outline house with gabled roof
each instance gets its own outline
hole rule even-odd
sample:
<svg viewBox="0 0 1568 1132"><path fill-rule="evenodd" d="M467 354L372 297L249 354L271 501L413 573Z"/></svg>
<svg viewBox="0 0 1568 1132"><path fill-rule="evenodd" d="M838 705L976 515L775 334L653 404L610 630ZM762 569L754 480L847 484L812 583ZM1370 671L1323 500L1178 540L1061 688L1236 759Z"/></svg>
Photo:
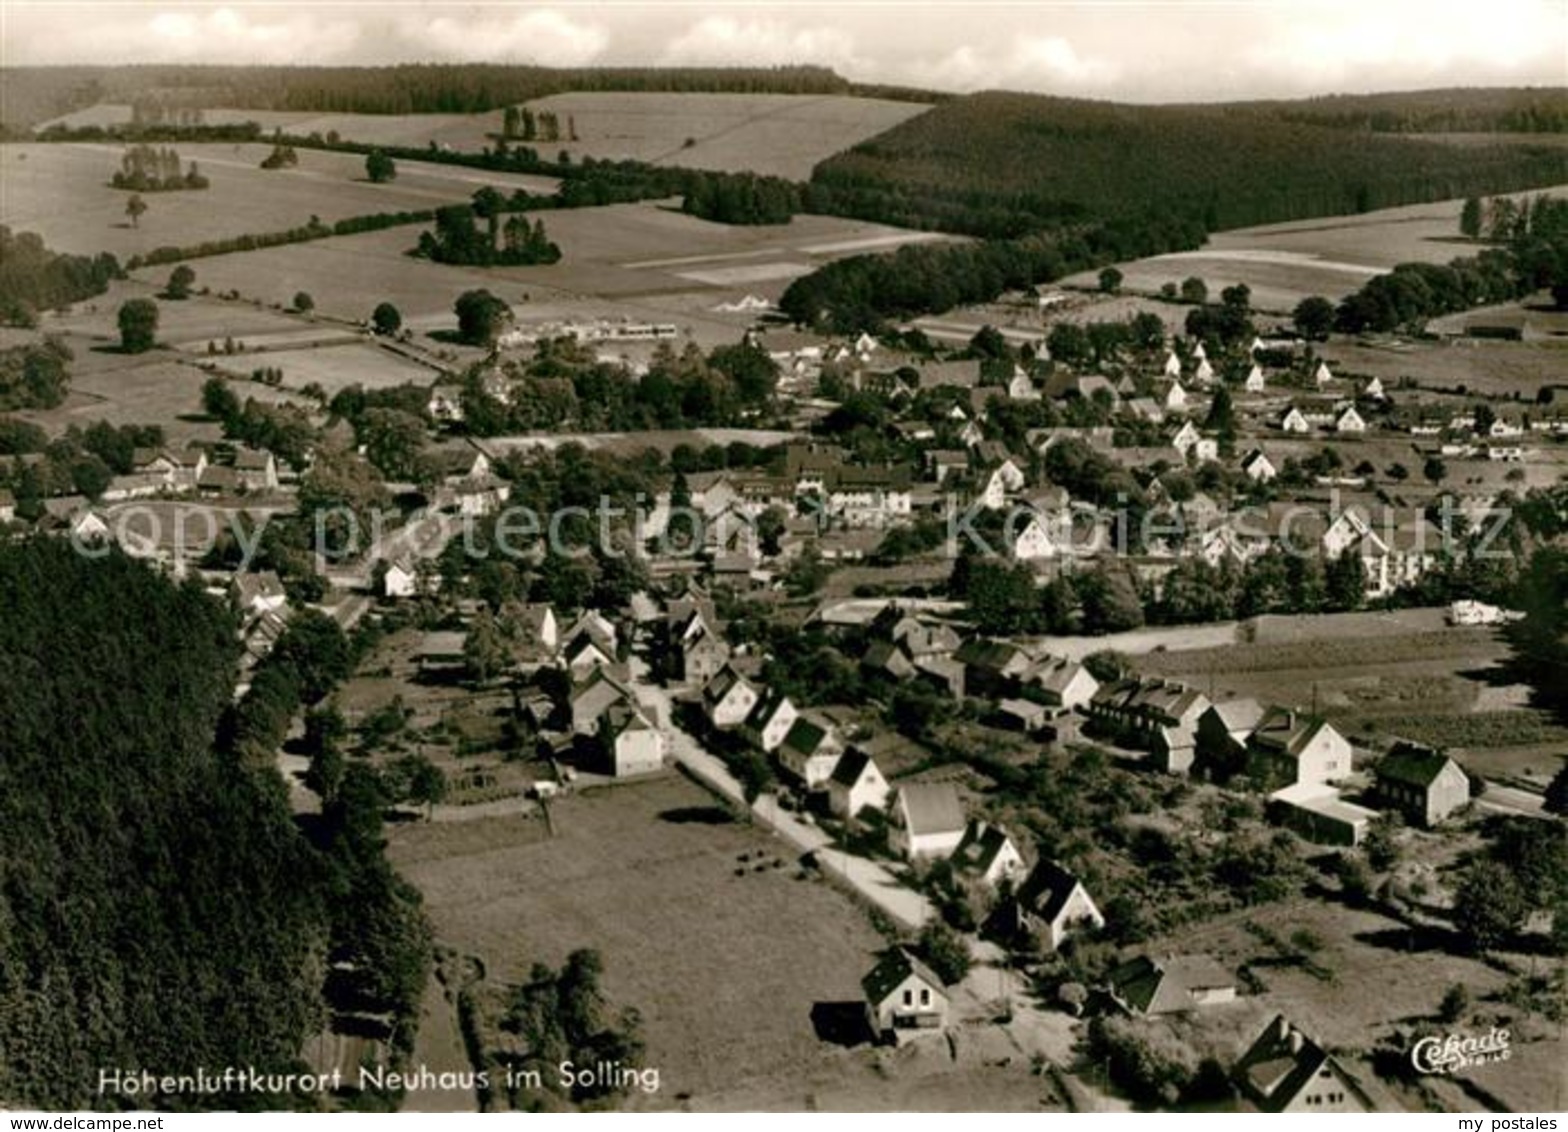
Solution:
<svg viewBox="0 0 1568 1132"><path fill-rule="evenodd" d="M1266 389L1266 379L1263 369L1254 362L1243 380L1243 389L1249 393L1263 393Z"/></svg>
<svg viewBox="0 0 1568 1132"><path fill-rule="evenodd" d="M799 711L791 699L783 692L773 689L764 689L745 724L746 732L761 750L769 754L782 743L799 717Z"/></svg>
<svg viewBox="0 0 1568 1132"><path fill-rule="evenodd" d="M1129 1015L1144 1017L1187 1012L1200 1008L1235 1001L1237 988L1235 975L1207 956L1191 955L1156 957L1140 955L1117 966L1105 977L1108 998Z"/></svg>
<svg viewBox="0 0 1568 1132"><path fill-rule="evenodd" d="M950 855L962 840L968 823L955 786L951 782L904 784L895 792L889 838L891 846L911 861L944 858Z"/></svg>
<svg viewBox="0 0 1568 1132"><path fill-rule="evenodd" d="M1373 769L1375 796L1385 805L1400 810L1412 824L1428 827L1435 826L1470 802L1470 778L1455 760L1430 747L1398 740Z"/></svg>
<svg viewBox="0 0 1568 1132"><path fill-rule="evenodd" d="M1278 425L1281 430L1287 433L1306 434L1312 432L1312 426L1300 407L1291 404L1282 414L1279 419Z"/></svg>
<svg viewBox="0 0 1568 1132"><path fill-rule="evenodd" d="M727 663L703 686L702 697L704 712L710 724L720 730L740 727L747 720L760 698L760 692L732 664Z"/></svg>
<svg viewBox="0 0 1568 1132"><path fill-rule="evenodd" d="M1106 920L1079 878L1055 862L1041 860L1029 873L1012 897L1002 902L987 921L987 931L1006 941L1017 944L1032 937L1044 950L1054 952L1073 935L1103 928Z"/></svg>
<svg viewBox="0 0 1568 1132"><path fill-rule="evenodd" d="M383 575L382 582L383 595L390 598L403 598L415 596L419 589L418 573L410 558L401 558L389 565Z"/></svg>
<svg viewBox="0 0 1568 1132"><path fill-rule="evenodd" d="M1265 1112L1314 1113L1323 1112L1362 1113L1374 1111L1373 1104L1361 1086L1332 1055L1281 1014L1271 1020L1232 1069L1232 1078L1241 1094Z"/></svg>
<svg viewBox="0 0 1568 1132"><path fill-rule="evenodd" d="M810 790L826 788L846 747L833 724L818 713L807 710L797 718L773 753L781 767Z"/></svg>
<svg viewBox="0 0 1568 1132"><path fill-rule="evenodd" d="M869 1027L879 1040L901 1041L909 1037L925 1034L940 1035L946 1027L949 1005L944 983L931 969L904 948L897 948L885 955L862 981Z"/></svg>
<svg viewBox="0 0 1568 1132"><path fill-rule="evenodd" d="M1367 429L1366 421L1357 410L1354 404L1345 406L1336 416L1334 422L1334 430L1339 433L1351 433L1355 434L1364 433Z"/></svg>
<svg viewBox="0 0 1568 1132"><path fill-rule="evenodd" d="M589 735L596 733L601 718L608 707L617 702L636 703L636 697L627 685L603 668L592 670L572 691L569 703L572 729L576 734Z"/></svg>
<svg viewBox="0 0 1568 1132"><path fill-rule="evenodd" d="M838 759L828 781L829 806L832 813L844 819L852 819L868 808L879 811L886 806L890 790L888 782L870 755L858 748L850 748Z"/></svg>
<svg viewBox="0 0 1568 1132"><path fill-rule="evenodd" d="M246 617L277 611L285 607L288 601L281 579L274 570L238 573L234 576L230 589L230 595L237 609Z"/></svg>
<svg viewBox="0 0 1568 1132"><path fill-rule="evenodd" d="M634 700L618 699L608 706L601 715L593 738L603 758L605 770L615 778L653 772L662 768L665 749L665 737Z"/></svg>
<svg viewBox="0 0 1568 1132"><path fill-rule="evenodd" d="M1099 683L1082 663L1068 658L1048 655L1039 658L1022 678L1025 695L1037 699L1050 707L1068 710L1080 708L1087 704L1098 689Z"/></svg>
<svg viewBox="0 0 1568 1132"><path fill-rule="evenodd" d="M1218 772L1223 778L1247 765L1247 740L1264 715L1264 707L1254 698L1243 697L1212 704L1198 718L1195 733L1195 760L1204 769Z"/></svg>
<svg viewBox="0 0 1568 1132"><path fill-rule="evenodd" d="M1265 483L1273 481L1278 476L1278 470L1261 448L1254 448L1245 455L1240 464L1241 471L1254 482Z"/></svg>
<svg viewBox="0 0 1568 1132"><path fill-rule="evenodd" d="M973 877L988 888L995 889L1006 883L1017 883L1025 873L1026 865L1023 855L1005 830L982 819L977 819L968 823L963 836L950 858L953 868L962 875Z"/></svg>
<svg viewBox="0 0 1568 1132"><path fill-rule="evenodd" d="M1005 696L1016 692L1020 681L1026 676L1033 664L1027 653L1014 645L977 636L965 642L954 655L954 659L964 665L967 690L973 695Z"/></svg>
<svg viewBox="0 0 1568 1132"><path fill-rule="evenodd" d="M245 447L235 453L234 470L241 486L250 491L276 490L279 486L279 477L276 459L270 450Z"/></svg>
<svg viewBox="0 0 1568 1132"><path fill-rule="evenodd" d="M1352 750L1349 742L1323 717L1275 705L1265 712L1247 738L1247 772L1261 789L1270 792L1306 783L1325 784L1344 778L1352 773Z"/></svg>

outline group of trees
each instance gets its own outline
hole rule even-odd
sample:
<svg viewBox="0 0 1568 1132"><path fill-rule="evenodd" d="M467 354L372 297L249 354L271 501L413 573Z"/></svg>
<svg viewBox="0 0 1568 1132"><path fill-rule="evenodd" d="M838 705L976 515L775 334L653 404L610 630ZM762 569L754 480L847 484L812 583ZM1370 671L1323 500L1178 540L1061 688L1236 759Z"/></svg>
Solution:
<svg viewBox="0 0 1568 1132"><path fill-rule="evenodd" d="M260 164L260 169L271 170L296 167L298 163L298 155L293 145L279 143L274 145L268 156L264 158Z"/></svg>
<svg viewBox="0 0 1568 1132"><path fill-rule="evenodd" d="M559 972L539 962L532 967L527 981L516 992L503 1024L523 1042L522 1068L537 1070L551 1088L561 1089L559 1066L568 1062L584 1067L600 1065L633 1066L640 1062L643 1049L640 1017L634 1008L614 1011L601 985L603 961L597 952L581 948L569 954ZM598 1080L596 1076L573 1083L569 1099L580 1102L612 1094L623 1087L619 1082Z"/></svg>
<svg viewBox="0 0 1568 1132"><path fill-rule="evenodd" d="M30 326L35 325L38 312L88 299L105 291L110 282L123 274L114 257L105 253L92 257L56 253L49 250L38 235L28 232L14 234L9 227L0 224L0 324Z"/></svg>
<svg viewBox="0 0 1568 1132"><path fill-rule="evenodd" d="M0 350L0 411L19 409L47 409L56 407L64 401L69 385L68 365L74 356L60 337L48 336L43 341Z"/></svg>
<svg viewBox="0 0 1568 1132"><path fill-rule="evenodd" d="M210 183L200 172L194 161L184 168L178 153L173 149L142 144L129 147L122 155L120 169L113 174L110 184L116 189L129 190L140 193L207 189Z"/></svg>
<svg viewBox="0 0 1568 1132"><path fill-rule="evenodd" d="M548 429L636 431L648 429L733 426L754 420L756 415L771 409L778 376L777 366L763 349L746 342L717 347L705 354L692 343L679 351L662 342L640 377L619 363L601 361L590 348L564 337L541 342L534 357L524 362L506 362L501 372L510 389L509 404L494 396L481 373L472 374L463 389L464 428L477 435L497 435L515 431Z"/></svg>
<svg viewBox="0 0 1568 1132"><path fill-rule="evenodd" d="M802 205L801 186L782 178L745 173L708 173L693 178L682 204L683 212L704 219L732 225L787 224Z"/></svg>
<svg viewBox="0 0 1568 1132"><path fill-rule="evenodd" d="M578 136L574 118L568 114L564 133L558 115L552 111L535 111L527 107L507 106L503 112L502 137L508 140L555 142L563 140L578 141Z"/></svg>
<svg viewBox="0 0 1568 1132"><path fill-rule="evenodd" d="M461 204L443 207L435 211L435 228L421 233L414 253L435 262L469 266L505 266L551 264L562 258L560 248L548 238L542 220L529 221L525 216L517 214L517 197L510 202L494 189L486 188L475 193L472 205ZM500 219L503 213L513 211L503 224ZM475 224L476 218L485 220L484 229ZM518 196L526 198L520 189Z"/></svg>

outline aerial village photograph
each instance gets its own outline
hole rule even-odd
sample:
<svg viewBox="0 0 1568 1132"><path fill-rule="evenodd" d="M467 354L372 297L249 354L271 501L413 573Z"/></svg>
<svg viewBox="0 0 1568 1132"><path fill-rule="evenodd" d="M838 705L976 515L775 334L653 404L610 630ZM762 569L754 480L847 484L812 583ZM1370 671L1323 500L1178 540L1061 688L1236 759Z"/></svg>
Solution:
<svg viewBox="0 0 1568 1132"><path fill-rule="evenodd" d="M1459 1132L1556 1128L1568 1095L1568 17L1563 0L1175 3L238 3L0 0L0 1109L129 1116L113 1129L180 1127L181 1113L1024 1113L1136 1123L1155 1113L1460 1114Z"/></svg>

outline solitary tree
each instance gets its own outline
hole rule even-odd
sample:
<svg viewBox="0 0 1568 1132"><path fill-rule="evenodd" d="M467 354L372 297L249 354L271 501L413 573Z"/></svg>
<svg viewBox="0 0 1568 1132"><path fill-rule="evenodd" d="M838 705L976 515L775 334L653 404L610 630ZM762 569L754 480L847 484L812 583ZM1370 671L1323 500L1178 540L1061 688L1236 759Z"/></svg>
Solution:
<svg viewBox="0 0 1568 1132"><path fill-rule="evenodd" d="M165 289L164 297L173 300L183 300L188 298L196 277L193 269L188 264L180 264L171 273Z"/></svg>
<svg viewBox="0 0 1568 1132"><path fill-rule="evenodd" d="M118 321L122 349L128 353L139 353L149 349L155 344L159 313L156 303L149 299L140 298L128 300L118 310Z"/></svg>
<svg viewBox="0 0 1568 1132"><path fill-rule="evenodd" d="M1461 233L1469 239L1478 239L1481 235L1483 223L1483 210L1482 201L1477 197L1470 197L1465 200L1461 212L1459 224Z"/></svg>
<svg viewBox="0 0 1568 1132"><path fill-rule="evenodd" d="M1195 304L1201 304L1207 301L1208 289L1206 284L1201 277L1192 276L1181 282L1180 293L1183 301Z"/></svg>
<svg viewBox="0 0 1568 1132"><path fill-rule="evenodd" d="M1497 861L1483 860L1471 866L1460 882L1455 893L1453 914L1455 927L1471 948L1478 952L1492 950L1509 940L1527 913L1527 900L1512 870Z"/></svg>
<svg viewBox="0 0 1568 1132"><path fill-rule="evenodd" d="M293 299L293 305L296 311L303 313L308 313L314 310L314 301L312 296L307 292L301 291L296 293Z"/></svg>
<svg viewBox="0 0 1568 1132"><path fill-rule="evenodd" d="M139 219L147 210L148 206L139 193L133 193L127 200L124 213L130 218L133 228L139 228Z"/></svg>
<svg viewBox="0 0 1568 1132"><path fill-rule="evenodd" d="M401 314L397 308L389 302L382 302L374 309L371 320L375 333L386 336L391 336L398 332L402 324Z"/></svg>
<svg viewBox="0 0 1568 1132"><path fill-rule="evenodd" d="M1122 285L1124 278L1123 273L1113 265L1103 269L1099 274L1099 286L1101 291L1110 294L1116 294Z"/></svg>
<svg viewBox="0 0 1568 1132"><path fill-rule="evenodd" d="M493 343L503 327L512 317L511 309L505 302L485 289L476 289L464 293L455 301L454 308L458 318L459 334L463 341L476 345L487 346Z"/></svg>
<svg viewBox="0 0 1568 1132"><path fill-rule="evenodd" d="M385 183L396 178L396 167L392 158L380 150L371 150L366 159L366 173L370 181L374 183Z"/></svg>
<svg viewBox="0 0 1568 1132"><path fill-rule="evenodd" d="M1326 340L1333 327L1335 319L1335 307L1331 301L1321 296L1309 296L1298 303L1293 312L1293 322L1296 330L1305 338L1318 341Z"/></svg>

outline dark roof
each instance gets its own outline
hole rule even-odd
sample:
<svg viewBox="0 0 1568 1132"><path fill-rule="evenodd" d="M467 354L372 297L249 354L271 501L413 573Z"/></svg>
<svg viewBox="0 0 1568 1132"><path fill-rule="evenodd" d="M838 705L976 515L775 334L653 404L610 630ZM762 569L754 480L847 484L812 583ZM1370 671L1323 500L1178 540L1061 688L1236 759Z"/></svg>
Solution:
<svg viewBox="0 0 1568 1132"><path fill-rule="evenodd" d="M839 759L832 774L832 781L840 785L848 787L857 783L867 768L874 761L862 750L853 747Z"/></svg>
<svg viewBox="0 0 1568 1132"><path fill-rule="evenodd" d="M1269 1023L1237 1064L1233 1072L1236 1079L1265 1111L1281 1111L1291 1102L1322 1068L1331 1063L1333 1068L1369 1112L1374 1106L1360 1087L1324 1049L1280 1014Z"/></svg>
<svg viewBox="0 0 1568 1132"><path fill-rule="evenodd" d="M1132 1012L1144 1014L1172 1013L1188 1009L1194 1005L1193 991L1235 985L1234 975L1208 956L1174 956L1159 960L1143 955L1120 965L1107 975L1107 981L1114 995Z"/></svg>
<svg viewBox="0 0 1568 1132"><path fill-rule="evenodd" d="M982 873L987 871L1010 839L1004 830L983 820L976 820L967 827L964 837L951 857L955 868Z"/></svg>
<svg viewBox="0 0 1568 1132"><path fill-rule="evenodd" d="M1054 920L1080 882L1076 876L1053 862L1042 860L1035 866L1019 889L1018 900L1025 908L1047 921Z"/></svg>
<svg viewBox="0 0 1568 1132"><path fill-rule="evenodd" d="M912 974L940 992L946 985L932 970L905 949L899 948L886 954L862 980L862 988L869 1003L878 1005Z"/></svg>
<svg viewBox="0 0 1568 1132"><path fill-rule="evenodd" d="M1292 757L1298 756L1308 743L1324 728L1330 726L1323 718L1289 708L1276 706L1271 708L1264 714L1248 741L1269 750L1281 752Z"/></svg>
<svg viewBox="0 0 1568 1132"><path fill-rule="evenodd" d="M1423 788L1430 786L1452 760L1447 756L1434 749L1401 740L1379 761L1374 770L1376 777Z"/></svg>

